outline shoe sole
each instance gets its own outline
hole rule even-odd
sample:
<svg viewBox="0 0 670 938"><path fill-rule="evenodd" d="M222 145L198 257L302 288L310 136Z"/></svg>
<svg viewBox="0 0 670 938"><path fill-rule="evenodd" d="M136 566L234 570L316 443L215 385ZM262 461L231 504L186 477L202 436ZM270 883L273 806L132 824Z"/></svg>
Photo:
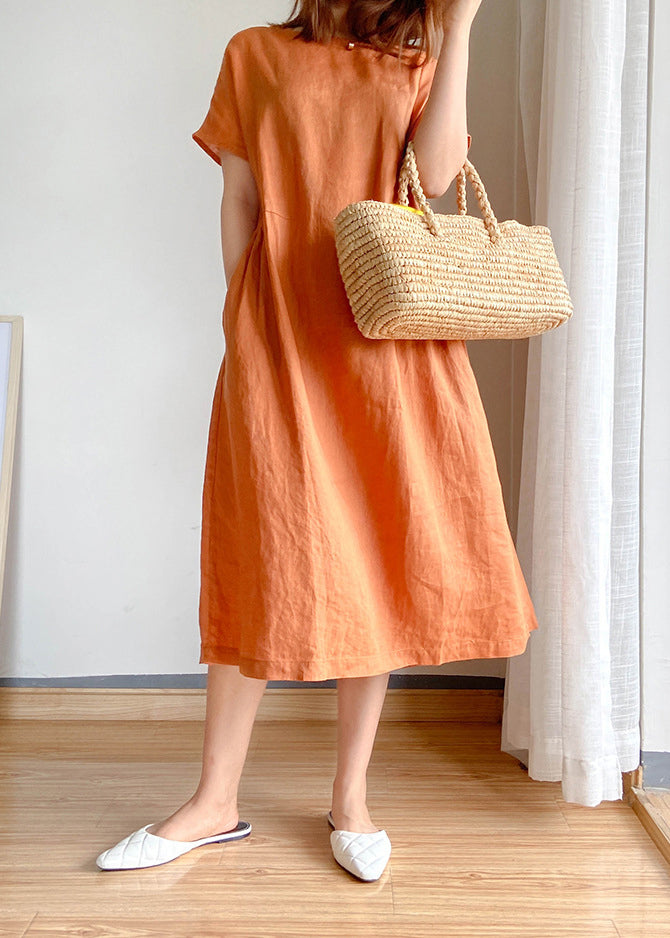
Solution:
<svg viewBox="0 0 670 938"><path fill-rule="evenodd" d="M216 840L210 841L213 843L219 843L234 840L242 839L250 834L252 830L252 827L250 823L246 821L239 821L236 827L230 831L229 831L217 836Z"/></svg>

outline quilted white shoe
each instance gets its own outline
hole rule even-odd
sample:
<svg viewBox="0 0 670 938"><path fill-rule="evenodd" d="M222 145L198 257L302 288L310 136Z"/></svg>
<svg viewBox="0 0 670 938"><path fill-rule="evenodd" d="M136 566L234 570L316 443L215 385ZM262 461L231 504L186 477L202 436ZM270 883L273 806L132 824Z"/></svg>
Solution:
<svg viewBox="0 0 670 938"><path fill-rule="evenodd" d="M371 881L377 880L382 874L388 862L391 852L391 842L385 830L367 833L336 829L330 810L327 817L329 824L334 828L331 832L330 839L333 855L337 862L344 868L362 880Z"/></svg>
<svg viewBox="0 0 670 938"><path fill-rule="evenodd" d="M168 839L148 832L147 827L152 826L152 822L132 833L110 848L102 852L96 859L97 866L102 870L138 869L164 864L197 847L207 844L242 839L251 833L252 827L249 822L240 820L234 829L208 837L189 842Z"/></svg>

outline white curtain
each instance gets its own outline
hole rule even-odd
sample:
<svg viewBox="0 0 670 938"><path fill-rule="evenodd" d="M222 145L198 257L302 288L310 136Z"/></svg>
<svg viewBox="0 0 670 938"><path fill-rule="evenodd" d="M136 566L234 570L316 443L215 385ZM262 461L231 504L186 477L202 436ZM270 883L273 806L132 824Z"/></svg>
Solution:
<svg viewBox="0 0 670 938"><path fill-rule="evenodd" d="M530 339L523 444L517 550L538 616L539 629L531 634L526 651L507 663L501 749L522 760L534 780L561 781L564 800L589 806L623 797L621 773L638 767L640 752L639 605L639 494L644 278L647 78L649 0L520 0L520 107L534 223L549 226L574 304L574 317L554 331Z"/></svg>

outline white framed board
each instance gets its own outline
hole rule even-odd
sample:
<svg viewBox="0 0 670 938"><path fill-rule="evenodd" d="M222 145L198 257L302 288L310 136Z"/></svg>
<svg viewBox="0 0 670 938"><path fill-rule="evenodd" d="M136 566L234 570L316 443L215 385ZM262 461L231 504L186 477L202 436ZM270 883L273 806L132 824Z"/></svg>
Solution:
<svg viewBox="0 0 670 938"><path fill-rule="evenodd" d="M0 470L0 608L2 600L6 554L6 550L15 444L23 334L23 316L0 316L0 451L1 455Z"/></svg>

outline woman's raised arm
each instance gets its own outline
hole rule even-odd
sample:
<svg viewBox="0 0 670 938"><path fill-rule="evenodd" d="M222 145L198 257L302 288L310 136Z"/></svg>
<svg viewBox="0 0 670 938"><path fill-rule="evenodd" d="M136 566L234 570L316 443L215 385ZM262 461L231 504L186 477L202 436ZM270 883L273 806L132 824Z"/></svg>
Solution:
<svg viewBox="0 0 670 938"><path fill-rule="evenodd" d="M470 32L472 23L482 0L442 0L443 10L438 15L442 23L442 41L431 89L413 139L419 176L426 196L432 198L443 195L464 164L468 152L466 100Z"/></svg>

